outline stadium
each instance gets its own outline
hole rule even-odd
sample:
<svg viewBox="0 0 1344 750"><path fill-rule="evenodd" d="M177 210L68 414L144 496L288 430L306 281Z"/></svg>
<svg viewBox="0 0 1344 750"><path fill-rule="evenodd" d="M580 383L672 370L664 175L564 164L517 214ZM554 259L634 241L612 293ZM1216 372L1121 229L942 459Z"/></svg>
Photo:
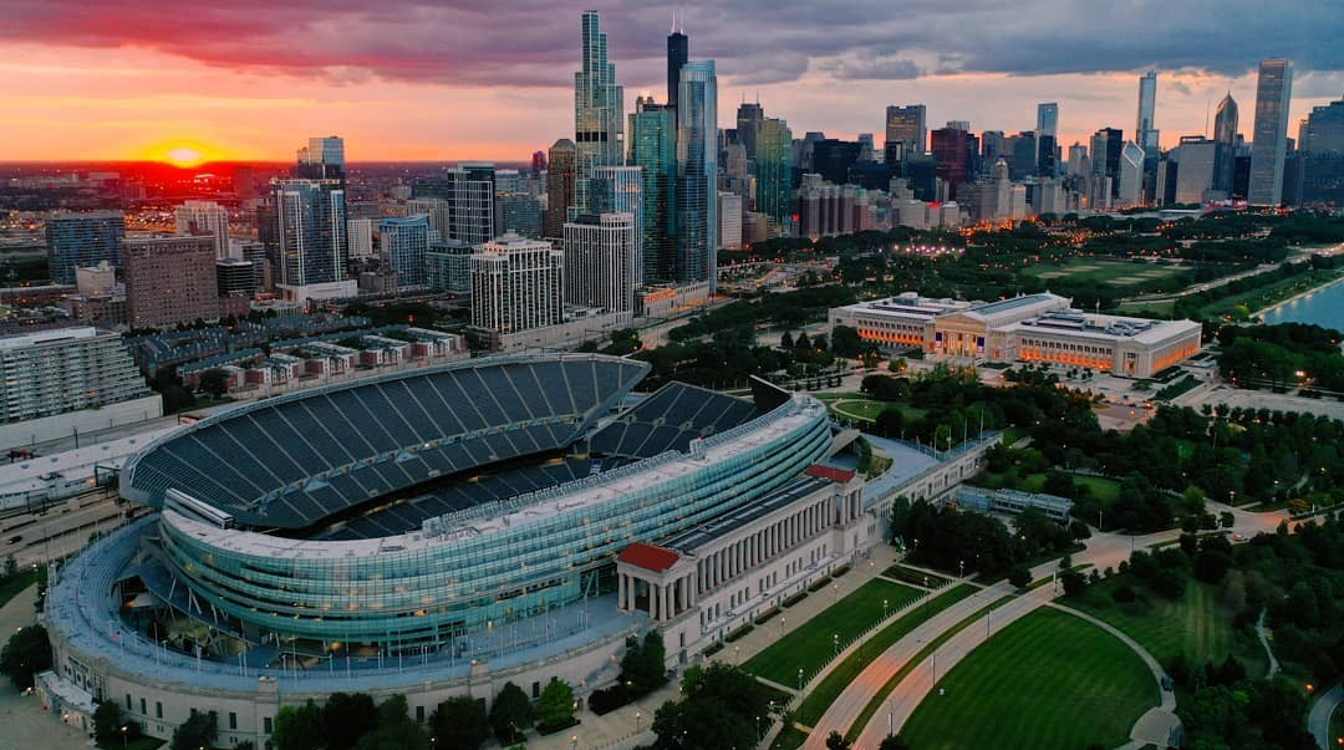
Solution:
<svg viewBox="0 0 1344 750"><path fill-rule="evenodd" d="M762 611L864 553L880 537L877 498L835 455L854 435L833 425L820 401L757 382L750 400L672 382L645 396L631 393L650 369L644 362L595 354L546 354L478 359L317 388L237 406L160 438L127 461L118 480L123 499L155 510L95 543L61 567L49 590L45 615L56 659L38 688L55 713L83 721L97 700L114 700L152 736L166 737L194 711L216 711L221 745L249 741L266 748L278 707L338 692L403 693L419 720L446 698L465 694L488 701L509 680L535 695L552 676L567 680L580 698L615 679L626 639L656 627L663 635L671 668L695 661L700 652ZM899 490L936 496L973 472L982 450L935 458L910 449L880 481L884 498Z"/></svg>

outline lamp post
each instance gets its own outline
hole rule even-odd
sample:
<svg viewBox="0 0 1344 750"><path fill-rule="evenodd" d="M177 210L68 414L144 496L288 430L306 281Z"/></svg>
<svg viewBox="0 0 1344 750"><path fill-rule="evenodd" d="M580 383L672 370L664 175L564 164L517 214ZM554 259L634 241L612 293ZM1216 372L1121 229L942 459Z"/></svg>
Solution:
<svg viewBox="0 0 1344 750"><path fill-rule="evenodd" d="M635 711L636 727L637 734L640 730L640 728L642 715L640 711Z"/></svg>
<svg viewBox="0 0 1344 750"><path fill-rule="evenodd" d="M803 683L803 669L799 668L797 673L798 683L798 690L801 691Z"/></svg>
<svg viewBox="0 0 1344 750"><path fill-rule="evenodd" d="M835 654L838 655L839 648L838 637L838 633L833 634L833 645Z"/></svg>
<svg viewBox="0 0 1344 750"><path fill-rule="evenodd" d="M883 603L883 620L885 620L887 616L888 606L888 600L884 598Z"/></svg>
<svg viewBox="0 0 1344 750"><path fill-rule="evenodd" d="M124 750L127 746L127 739L128 725L122 725L120 728L121 735L123 740L123 746Z"/></svg>

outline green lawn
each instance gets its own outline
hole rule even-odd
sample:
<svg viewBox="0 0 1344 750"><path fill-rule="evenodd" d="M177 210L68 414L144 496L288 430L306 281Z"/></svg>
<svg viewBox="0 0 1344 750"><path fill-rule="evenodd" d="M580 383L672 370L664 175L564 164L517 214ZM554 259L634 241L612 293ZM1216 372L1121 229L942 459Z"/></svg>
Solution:
<svg viewBox="0 0 1344 750"><path fill-rule="evenodd" d="M1032 473L1020 477L1015 467L999 474L984 471L975 483L992 489L1007 488L1036 493L1043 491L1047 476L1045 473ZM1119 498L1120 484L1116 479L1078 474L1071 474L1076 484L1088 487L1094 497L1107 506Z"/></svg>
<svg viewBox="0 0 1344 750"><path fill-rule="evenodd" d="M1110 748L1125 743L1136 719L1159 701L1157 682L1141 659L1117 638L1077 617L1044 607L1016 621L961 661L940 683L946 694L931 693L918 707L901 732L910 745L921 750L948 750L997 747L1028 748L1035 750L1077 750L1094 743Z"/></svg>
<svg viewBox="0 0 1344 750"><path fill-rule="evenodd" d="M771 745L771 750L795 750L803 745L808 736L807 733L792 726L783 729Z"/></svg>
<svg viewBox="0 0 1344 750"><path fill-rule="evenodd" d="M1024 270L1024 274L1045 281L1066 280L1070 283L1102 284L1118 287L1131 286L1168 278L1188 270L1182 267L1083 257L1070 259L1064 263L1045 263L1034 265Z"/></svg>
<svg viewBox="0 0 1344 750"><path fill-rule="evenodd" d="M900 410L907 421L911 421L921 419L927 414L927 410L915 407L899 402L886 402L875 400L862 396L826 400L833 413L844 417L866 421L874 421L882 411L891 408Z"/></svg>
<svg viewBox="0 0 1344 750"><path fill-rule="evenodd" d="M29 569L15 573L11 576L0 579L0 606L3 606L20 593L36 582L45 575L45 570L36 570Z"/></svg>
<svg viewBox="0 0 1344 750"><path fill-rule="evenodd" d="M880 620L883 614L883 600L888 602L888 611L897 610L923 593L917 589L881 579L873 579L846 596L747 661L743 666L748 672L786 686L797 686L799 669L803 669L804 679L808 679L834 655L833 639L836 634L842 648L860 633ZM830 591L820 591L811 596L830 596ZM761 626L765 628L779 627L772 621Z"/></svg>
<svg viewBox="0 0 1344 750"><path fill-rule="evenodd" d="M796 712L797 720L809 726L815 724L831 704L843 691L868 665L888 648L923 623L964 598L974 593L976 589L968 584L960 584L901 617L877 633L853 652L842 662L836 665L804 699Z"/></svg>
<svg viewBox="0 0 1344 750"><path fill-rule="evenodd" d="M931 589L937 589L951 582L951 579L898 564L889 567L882 572L885 577Z"/></svg>
<svg viewBox="0 0 1344 750"><path fill-rule="evenodd" d="M1169 601L1141 591L1142 600L1125 604L1115 603L1110 594L1129 577L1118 576L1088 587L1084 597L1076 606L1111 624L1145 647L1160 663L1165 664L1180 654L1195 664L1210 660L1221 661L1232 653L1244 654L1249 662L1248 671L1255 673L1260 661L1253 650L1237 644L1231 614L1220 605L1218 588L1191 580L1182 599Z"/></svg>

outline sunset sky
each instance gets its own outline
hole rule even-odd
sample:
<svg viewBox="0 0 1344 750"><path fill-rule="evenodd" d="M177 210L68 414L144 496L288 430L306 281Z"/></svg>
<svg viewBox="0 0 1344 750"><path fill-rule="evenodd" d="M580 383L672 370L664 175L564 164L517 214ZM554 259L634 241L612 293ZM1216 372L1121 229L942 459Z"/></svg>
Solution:
<svg viewBox="0 0 1344 750"><path fill-rule="evenodd" d="M579 13L590 5L546 0L326 1L0 0L0 160L163 158L173 148L191 147L212 158L287 160L309 135L343 134L350 160L522 159L573 131L572 77L579 59ZM1289 135L1310 108L1344 96L1344 46L1337 41L1344 17L1337 3L1222 1L872 0L797 3L735 0L680 5L693 59L712 56L719 64L721 125L731 126L738 101L758 96L768 115L786 117L796 137L815 129L839 138L872 131L881 142L884 105L924 102L933 128L951 119L971 120L973 130L1033 128L1036 101L1059 101L1061 143L1072 143L1101 126L1121 127L1132 138L1139 74L1150 66L1160 70L1157 118L1164 146L1204 130L1206 112L1229 88L1241 107L1241 131L1249 136L1254 109L1255 61L1264 56L1289 56L1297 67ZM629 105L641 91L664 97L664 47L673 5L640 1L597 4Z"/></svg>

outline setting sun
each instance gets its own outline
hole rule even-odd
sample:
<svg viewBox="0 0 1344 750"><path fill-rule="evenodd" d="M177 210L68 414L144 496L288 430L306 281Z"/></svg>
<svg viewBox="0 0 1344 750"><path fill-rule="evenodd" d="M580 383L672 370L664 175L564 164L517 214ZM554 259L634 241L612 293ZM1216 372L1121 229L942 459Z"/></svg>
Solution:
<svg viewBox="0 0 1344 750"><path fill-rule="evenodd" d="M203 157L199 151L190 147L177 147L167 152L166 156L166 160L175 166L184 167L196 166L204 161Z"/></svg>

